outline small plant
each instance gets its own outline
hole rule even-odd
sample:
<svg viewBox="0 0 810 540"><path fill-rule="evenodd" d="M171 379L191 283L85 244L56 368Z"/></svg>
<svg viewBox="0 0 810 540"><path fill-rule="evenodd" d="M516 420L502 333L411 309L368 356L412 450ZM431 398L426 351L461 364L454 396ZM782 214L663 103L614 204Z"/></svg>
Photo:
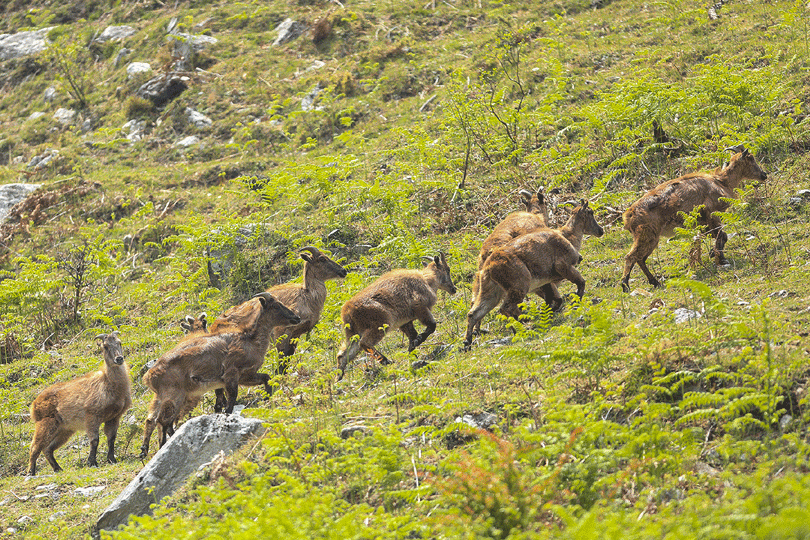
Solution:
<svg viewBox="0 0 810 540"><path fill-rule="evenodd" d="M62 83L66 91L77 103L80 109L86 109L89 105L89 94L92 88L91 76L92 72L90 68L93 62L87 47L83 47L74 36L65 35L59 38L48 47L46 55L56 73L56 79Z"/></svg>

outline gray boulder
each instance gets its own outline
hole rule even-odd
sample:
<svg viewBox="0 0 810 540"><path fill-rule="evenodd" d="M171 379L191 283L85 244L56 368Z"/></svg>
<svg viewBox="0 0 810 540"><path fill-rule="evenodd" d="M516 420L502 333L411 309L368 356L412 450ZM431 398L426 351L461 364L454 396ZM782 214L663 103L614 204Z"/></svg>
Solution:
<svg viewBox="0 0 810 540"><path fill-rule="evenodd" d="M176 142L175 145L177 147L187 147L194 146L200 142L200 138L194 135L190 135Z"/></svg>
<svg viewBox="0 0 810 540"><path fill-rule="evenodd" d="M195 35L184 33L172 33L166 38L173 42L173 57L177 59L174 65L174 69L178 71L191 71L194 66L194 58L196 54L203 50L206 46L215 44L218 40L213 37L205 35Z"/></svg>
<svg viewBox="0 0 810 540"><path fill-rule="evenodd" d="M48 149L43 153L33 157L27 166L27 170L33 170L35 171L43 169L49 165L58 154L58 150Z"/></svg>
<svg viewBox="0 0 810 540"><path fill-rule="evenodd" d="M74 118L76 114L76 111L71 109L59 108L54 114L54 119L63 125L68 125L72 123Z"/></svg>
<svg viewBox="0 0 810 540"><path fill-rule="evenodd" d="M39 188L41 184L30 184L14 183L0 186L0 224L4 221L10 212L13 206L24 200L29 194Z"/></svg>
<svg viewBox="0 0 810 540"><path fill-rule="evenodd" d="M199 112L187 107L185 111L188 117L189 122L197 128L200 129L204 129L210 127L212 124L212 120L203 114Z"/></svg>
<svg viewBox="0 0 810 540"><path fill-rule="evenodd" d="M132 62L126 67L127 74L127 78L131 79L135 76L141 73L146 73L152 71L151 64L144 62Z"/></svg>
<svg viewBox="0 0 810 540"><path fill-rule="evenodd" d="M47 36L48 32L54 27L47 27L39 30L18 32L14 34L0 34L0 61L37 54L46 49L49 43Z"/></svg>
<svg viewBox="0 0 810 540"><path fill-rule="evenodd" d="M276 28L278 35L272 46L282 45L297 38L307 30L307 24L287 18Z"/></svg>
<svg viewBox="0 0 810 540"><path fill-rule="evenodd" d="M129 26L109 26L97 37L96 37L94 41L102 43L115 40L122 40L135 34L137 30Z"/></svg>
<svg viewBox="0 0 810 540"><path fill-rule="evenodd" d="M131 515L142 515L151 512L150 506L157 503L164 497L170 495L185 482L187 478L202 466L208 464L221 452L230 453L245 444L250 437L256 435L262 428L262 420L245 418L235 415L213 414L193 418L185 423L180 428L100 516L95 527L96 531L103 530L112 530L125 523Z"/></svg>
<svg viewBox="0 0 810 540"><path fill-rule="evenodd" d="M177 97L188 88L187 82L190 78L174 73L167 73L151 79L145 83L136 91L136 95L141 98L150 100L154 105L159 107L164 105Z"/></svg>
<svg viewBox="0 0 810 540"><path fill-rule="evenodd" d="M50 103L54 101L54 100L57 96L57 92L55 88L51 86L51 87L47 88L44 93L43 95L44 99L45 102Z"/></svg>

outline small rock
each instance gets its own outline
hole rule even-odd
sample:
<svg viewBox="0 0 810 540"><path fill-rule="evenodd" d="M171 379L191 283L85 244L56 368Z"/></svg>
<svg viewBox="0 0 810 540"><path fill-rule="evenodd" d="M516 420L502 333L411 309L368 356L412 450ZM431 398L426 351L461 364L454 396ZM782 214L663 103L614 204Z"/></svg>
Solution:
<svg viewBox="0 0 810 540"><path fill-rule="evenodd" d="M498 417L492 413L482 412L483 413L466 414L461 417L457 417L455 421L457 423L464 423L474 428L487 430L497 423Z"/></svg>
<svg viewBox="0 0 810 540"><path fill-rule="evenodd" d="M793 418L790 414L786 414L781 417L779 423L780 431L784 432L788 430L792 424Z"/></svg>
<svg viewBox="0 0 810 540"><path fill-rule="evenodd" d="M144 135L145 121L133 119L124 124L121 129L125 133L126 138L132 142L136 142L142 139Z"/></svg>
<svg viewBox="0 0 810 540"><path fill-rule="evenodd" d="M302 98L301 107L302 111L319 110L323 107L315 107L314 102L321 90L319 84L316 84L310 92Z"/></svg>
<svg viewBox="0 0 810 540"><path fill-rule="evenodd" d="M790 292L786 290L780 290L774 292L769 295L770 298L786 298L796 296L796 294L792 292Z"/></svg>
<svg viewBox="0 0 810 540"><path fill-rule="evenodd" d="M35 489L38 490L45 490L50 491L55 490L58 486L58 485L54 483L49 483L51 484L44 484L36 487Z"/></svg>
<svg viewBox="0 0 810 540"><path fill-rule="evenodd" d="M650 297L652 296L652 293L646 291L641 289L635 289L637 290L633 290L630 294L631 297L639 296Z"/></svg>
<svg viewBox="0 0 810 540"><path fill-rule="evenodd" d="M74 493L81 496L88 497L101 492L105 490L105 486L92 486L84 488L75 488Z"/></svg>
<svg viewBox="0 0 810 540"><path fill-rule="evenodd" d="M295 21L290 18L286 18L276 29L278 35L272 46L282 45L297 38L306 31L307 25L303 23Z"/></svg>
<svg viewBox="0 0 810 540"><path fill-rule="evenodd" d="M510 345L512 342L512 336L508 336L503 338L495 339L485 342L486 345L490 345L496 348Z"/></svg>
<svg viewBox="0 0 810 540"><path fill-rule="evenodd" d="M309 72L323 68L326 65L325 62L318 60L314 60L312 64L304 71Z"/></svg>
<svg viewBox="0 0 810 540"><path fill-rule="evenodd" d="M93 127L93 121L89 118L88 118L83 121L81 128L81 131L83 134L92 131Z"/></svg>
<svg viewBox="0 0 810 540"><path fill-rule="evenodd" d="M127 78L130 79L141 73L146 73L152 71L151 64L144 62L133 62L128 65L126 69L127 73Z"/></svg>
<svg viewBox="0 0 810 540"><path fill-rule="evenodd" d="M356 423L352 424L349 424L341 428L340 437L343 439L347 439L352 436L356 433L364 434L369 430L366 426L361 423Z"/></svg>
<svg viewBox="0 0 810 540"><path fill-rule="evenodd" d="M678 324L684 323L690 320L699 318L703 315L699 312L685 308L679 308L673 311L675 318L675 323Z"/></svg>
<svg viewBox="0 0 810 540"><path fill-rule="evenodd" d="M77 112L71 109L59 108L54 114L54 119L63 125L66 125L71 123Z"/></svg>
<svg viewBox="0 0 810 540"><path fill-rule="evenodd" d="M30 523L31 523L35 520L29 516L21 516L17 521L18 524L24 525Z"/></svg>
<svg viewBox="0 0 810 540"><path fill-rule="evenodd" d="M176 42L181 41L190 44L194 52L201 52L206 46L215 44L219 41L212 36L202 35L194 35L186 33L172 33L169 39L173 40Z"/></svg>
<svg viewBox="0 0 810 540"><path fill-rule="evenodd" d="M49 522L53 522L67 515L67 512L63 511L59 511L49 516L48 520Z"/></svg>
<svg viewBox="0 0 810 540"><path fill-rule="evenodd" d="M57 91L54 87L50 87L45 90L45 91L43 95L45 102L50 103L55 99L57 95Z"/></svg>
<svg viewBox="0 0 810 540"><path fill-rule="evenodd" d="M136 91L136 95L144 99L150 100L154 105L159 107L178 97L182 92L189 88L187 83L190 79L177 73L167 73L151 79L145 83Z"/></svg>
<svg viewBox="0 0 810 540"><path fill-rule="evenodd" d="M412 362L411 367L414 370L421 369L428 366L429 364L430 363L426 360L422 359Z"/></svg>
<svg viewBox="0 0 810 540"><path fill-rule="evenodd" d="M46 113L38 111L37 112L33 112L28 118L27 120L35 120L42 117L46 115Z"/></svg>
<svg viewBox="0 0 810 540"><path fill-rule="evenodd" d="M719 471L713 467L703 462L698 461L695 466L696 473L703 474L710 476L717 476L719 473Z"/></svg>
<svg viewBox="0 0 810 540"><path fill-rule="evenodd" d="M190 108L186 108L186 113L187 113L189 122L199 129L203 129L212 126L212 120L206 116Z"/></svg>
<svg viewBox="0 0 810 540"><path fill-rule="evenodd" d="M803 198L808 199L810 199L810 189L803 189L798 191L797 191L796 195Z"/></svg>
<svg viewBox="0 0 810 540"><path fill-rule="evenodd" d="M33 157L27 166L27 169L40 170L46 167L54 158L59 153L55 150L47 150L46 152L37 156Z"/></svg>
<svg viewBox="0 0 810 540"><path fill-rule="evenodd" d="M127 48L121 48L118 52L113 62L114 67L118 67L118 66L123 58L131 53L131 50Z"/></svg>
<svg viewBox="0 0 810 540"><path fill-rule="evenodd" d="M201 140L196 136L192 135L186 137L175 143L175 146L182 147L187 147L192 146L198 144Z"/></svg>
<svg viewBox="0 0 810 540"><path fill-rule="evenodd" d="M101 43L116 40L122 40L135 34L137 30L129 26L108 26L94 41Z"/></svg>
<svg viewBox="0 0 810 540"><path fill-rule="evenodd" d="M19 531L16 528L12 527L8 527L6 530L7 533L11 534L15 534Z"/></svg>

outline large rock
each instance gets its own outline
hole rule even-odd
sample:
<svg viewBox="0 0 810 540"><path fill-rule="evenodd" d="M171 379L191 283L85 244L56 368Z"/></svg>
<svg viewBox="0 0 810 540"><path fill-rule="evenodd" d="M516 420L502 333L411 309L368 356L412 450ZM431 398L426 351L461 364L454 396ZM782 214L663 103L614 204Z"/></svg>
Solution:
<svg viewBox="0 0 810 540"><path fill-rule="evenodd" d="M122 40L133 35L138 32L135 28L128 26L108 26L100 35L96 37L94 41L103 43L104 42L116 40Z"/></svg>
<svg viewBox="0 0 810 540"><path fill-rule="evenodd" d="M152 71L152 69L149 63L141 62L133 62L128 65L126 69L127 73L127 78L131 79L135 76L141 73L146 73Z"/></svg>
<svg viewBox="0 0 810 540"><path fill-rule="evenodd" d="M48 32L54 27L47 27L39 30L18 32L14 34L0 34L0 61L36 54L46 49L49 43L47 36Z"/></svg>
<svg viewBox="0 0 810 540"><path fill-rule="evenodd" d="M162 106L177 97L188 88L187 82L190 78L174 73L167 73L151 79L145 83L136 91L136 95L142 98L150 100L156 106Z"/></svg>
<svg viewBox="0 0 810 540"><path fill-rule="evenodd" d="M306 24L302 22L296 21L290 18L286 18L276 29L278 35L272 46L282 45L295 39L305 32L308 28Z"/></svg>
<svg viewBox="0 0 810 540"><path fill-rule="evenodd" d="M32 192L39 188L41 184L30 184L14 183L0 186L0 224L4 221L10 212L11 208L23 200Z"/></svg>
<svg viewBox="0 0 810 540"><path fill-rule="evenodd" d="M166 39L173 41L173 51L172 55L176 60L173 68L178 71L191 71L194 67L194 58L196 54L203 50L206 46L216 44L218 40L213 37L205 35L193 35L185 33L171 33Z"/></svg>
<svg viewBox="0 0 810 540"><path fill-rule="evenodd" d="M142 515L151 512L151 505L159 502L162 498L171 494L186 481L188 477L202 466L209 463L221 452L231 453L245 443L262 428L262 420L245 418L236 415L214 414L193 418L185 423L165 445L155 455L132 481L100 516L96 525L96 530L111 530L126 522L130 515Z"/></svg>

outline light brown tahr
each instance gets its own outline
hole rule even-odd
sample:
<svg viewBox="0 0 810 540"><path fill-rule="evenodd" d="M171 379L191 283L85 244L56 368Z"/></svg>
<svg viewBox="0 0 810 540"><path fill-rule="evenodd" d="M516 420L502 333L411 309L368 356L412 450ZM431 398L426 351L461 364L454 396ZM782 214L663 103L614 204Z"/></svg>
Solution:
<svg viewBox="0 0 810 540"><path fill-rule="evenodd" d="M502 302L501 313L519 321L520 310L519 306L530 292L536 292L545 285L558 283L565 279L577 285L577 295L581 298L584 293L585 281L575 266L581 261L580 251L582 240L585 234L601 237L604 233L603 228L599 226L587 201L583 201L574 211L565 226L557 230L541 229L520 236L493 251L481 270L481 290L467 316L467 328L463 348L468 350L471 345L474 329L483 317ZM550 307L556 310L563 301L558 292Z"/></svg>
<svg viewBox="0 0 810 540"><path fill-rule="evenodd" d="M326 300L327 292L325 282L332 279L344 278L348 272L339 264L315 247L309 246L301 249L300 256L304 260L303 283L287 283L269 288L267 291L283 304L295 312L300 317L300 322L293 324L278 325L272 328L270 338L283 357L291 356L295 351L299 337L312 330L319 321ZM241 306L236 306L219 316L210 327L210 333L218 333L224 327L238 323L244 316ZM284 373L288 367L285 360L278 366L278 372Z"/></svg>
<svg viewBox="0 0 810 540"><path fill-rule="evenodd" d="M104 362L99 370L70 381L55 384L45 389L35 399L30 407L31 419L36 423L30 450L28 475L35 476L37 459L42 451L55 472L62 470L54 458L54 451L66 443L73 433L80 430L85 430L90 441L90 452L87 460L88 466L98 466L96 457L99 440L99 427L103 424L108 443L107 461L115 464L114 445L121 417L131 406L131 386L128 367L124 360L123 348L117 332L97 336L103 350Z"/></svg>
<svg viewBox="0 0 810 540"><path fill-rule="evenodd" d="M658 288L662 285L652 274L645 262L657 246L661 236L672 236L675 228L684 225L681 212L688 213L701 206L699 223L705 226L710 235L715 238L715 244L711 254L719 264L727 264L724 248L728 238L716 213L726 210L730 205L722 199L737 198L736 190L745 179L764 180L768 177L750 152L743 145L728 149L735 152L727 165L711 172L692 173L663 183L648 192L630 206L623 214L624 228L633 234L633 246L626 256L621 285L625 292L630 292L629 277L635 264L639 265L651 285Z"/></svg>
<svg viewBox="0 0 810 540"><path fill-rule="evenodd" d="M444 290L452 294L456 293L445 254L436 255L422 270L400 269L386 273L345 302L341 310L341 318L344 324L345 340L338 354L338 380L342 379L349 363L362 349L383 364L390 364L389 360L375 348L389 330L399 329L407 336L409 343L408 351L412 351L436 330L436 322L431 311L436 302L438 290ZM413 324L416 319L426 327L421 333L417 332Z"/></svg>
<svg viewBox="0 0 810 540"><path fill-rule="evenodd" d="M143 382L156 394L150 405L144 431L144 439L141 448L141 458L147 455L152 432L158 424L161 429L160 446L173 434L175 422L191 411L205 393L211 390L222 389L227 397L226 413L232 413L235 404L239 385L248 386L264 385L267 392L271 393L268 374L258 373L270 344L270 329L276 326L300 323L298 316L267 292L263 292L238 307L244 316L236 323L229 325L226 332L223 325L218 333L202 333L189 336L170 351L161 356L143 377Z"/></svg>
<svg viewBox="0 0 810 540"><path fill-rule="evenodd" d="M496 226L482 244L478 258L478 270L474 276L472 288L472 303L474 304L480 289L480 274L484 264L494 249L498 248L517 237L539 229L548 228L550 221L550 214L545 196L541 188L534 194L524 189L519 192L526 207L526 211L513 212L505 217L503 221ZM542 287L542 295L547 303L551 303L553 299L559 296L553 283ZM474 330L478 334L480 327L480 321Z"/></svg>

